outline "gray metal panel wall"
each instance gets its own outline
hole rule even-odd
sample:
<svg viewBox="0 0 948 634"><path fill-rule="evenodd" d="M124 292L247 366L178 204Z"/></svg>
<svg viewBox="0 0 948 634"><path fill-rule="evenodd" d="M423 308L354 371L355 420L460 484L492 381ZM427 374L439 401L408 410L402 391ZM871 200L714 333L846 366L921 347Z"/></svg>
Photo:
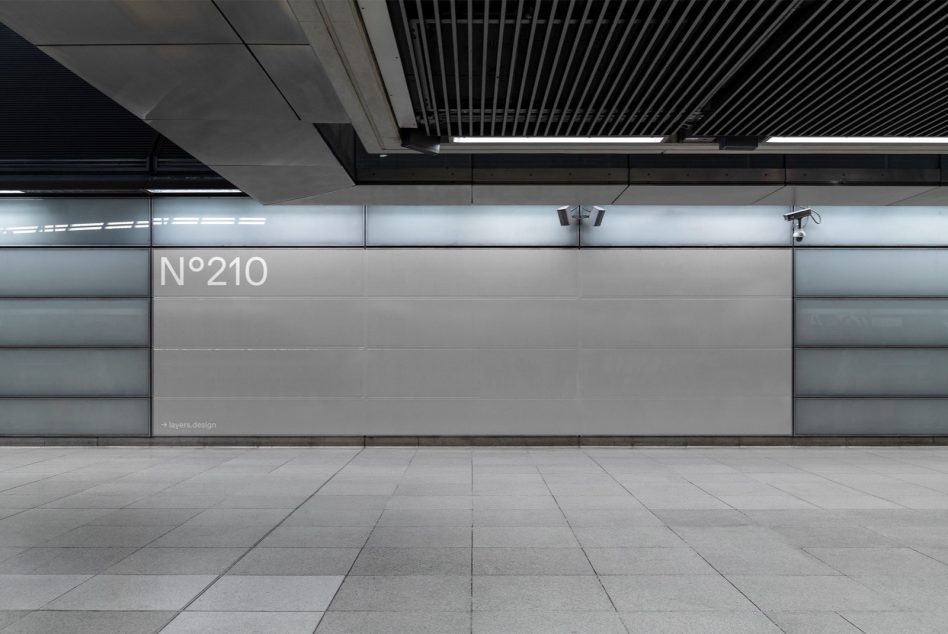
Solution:
<svg viewBox="0 0 948 634"><path fill-rule="evenodd" d="M162 435L344 435L789 434L791 430L790 254L788 249L484 249L163 249L154 251L155 329L155 433ZM266 260L266 282L259 262L245 275L251 258Z"/></svg>

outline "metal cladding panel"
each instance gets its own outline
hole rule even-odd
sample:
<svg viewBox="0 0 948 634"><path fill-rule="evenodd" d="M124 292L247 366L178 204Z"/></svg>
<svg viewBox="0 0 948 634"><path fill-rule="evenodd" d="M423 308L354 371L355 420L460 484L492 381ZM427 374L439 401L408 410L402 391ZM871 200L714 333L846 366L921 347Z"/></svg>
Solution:
<svg viewBox="0 0 948 634"><path fill-rule="evenodd" d="M155 252L155 433L161 435L318 435L429 434L433 435L686 434L787 434L790 430L790 258L787 250L735 250L403 249L353 250L267 249L163 249ZM635 269L635 280L621 274Z"/></svg>

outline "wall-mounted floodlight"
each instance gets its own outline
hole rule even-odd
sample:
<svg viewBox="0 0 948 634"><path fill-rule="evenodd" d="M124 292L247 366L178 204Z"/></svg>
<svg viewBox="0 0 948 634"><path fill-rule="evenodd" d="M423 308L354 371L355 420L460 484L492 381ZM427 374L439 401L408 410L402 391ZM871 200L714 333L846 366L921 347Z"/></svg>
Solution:
<svg viewBox="0 0 948 634"><path fill-rule="evenodd" d="M557 212L559 220L561 226L570 226L570 219L569 214L570 206L561 206L557 208Z"/></svg>
<svg viewBox="0 0 948 634"><path fill-rule="evenodd" d="M816 224L820 224L821 220L821 216L810 207L800 207L802 208L792 210L783 215L786 220L793 223L794 228L792 236L797 242L802 242L806 235L804 228L811 218Z"/></svg>
<svg viewBox="0 0 948 634"><path fill-rule="evenodd" d="M597 227L601 226L602 222L603 222L604 216L606 210L602 207L598 206L593 206L592 209L596 212L595 219L593 225Z"/></svg>

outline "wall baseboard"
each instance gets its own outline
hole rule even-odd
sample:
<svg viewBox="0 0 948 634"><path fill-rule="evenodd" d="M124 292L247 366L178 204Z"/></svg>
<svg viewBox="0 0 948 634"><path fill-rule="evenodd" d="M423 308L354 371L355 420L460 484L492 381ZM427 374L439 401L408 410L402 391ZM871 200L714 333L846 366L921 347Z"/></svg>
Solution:
<svg viewBox="0 0 948 634"><path fill-rule="evenodd" d="M563 436L256 436L252 437L242 436L80 437L36 437L16 436L0 437L0 446L88 446L109 447L158 446L179 447L288 447L499 447L548 446L571 447L688 447L729 446L733 447L830 446L948 446L948 436L580 436Z"/></svg>

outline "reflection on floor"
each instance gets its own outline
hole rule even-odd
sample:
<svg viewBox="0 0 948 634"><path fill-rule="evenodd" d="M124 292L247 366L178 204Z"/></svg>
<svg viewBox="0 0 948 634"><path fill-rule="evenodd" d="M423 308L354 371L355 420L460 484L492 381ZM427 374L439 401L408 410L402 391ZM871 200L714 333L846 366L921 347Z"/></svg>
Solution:
<svg viewBox="0 0 948 634"><path fill-rule="evenodd" d="M24 448L0 447L0 630L4 632L597 632L945 632L948 622L948 448L697 448L689 449L439 448L212 449L190 448Z"/></svg>

